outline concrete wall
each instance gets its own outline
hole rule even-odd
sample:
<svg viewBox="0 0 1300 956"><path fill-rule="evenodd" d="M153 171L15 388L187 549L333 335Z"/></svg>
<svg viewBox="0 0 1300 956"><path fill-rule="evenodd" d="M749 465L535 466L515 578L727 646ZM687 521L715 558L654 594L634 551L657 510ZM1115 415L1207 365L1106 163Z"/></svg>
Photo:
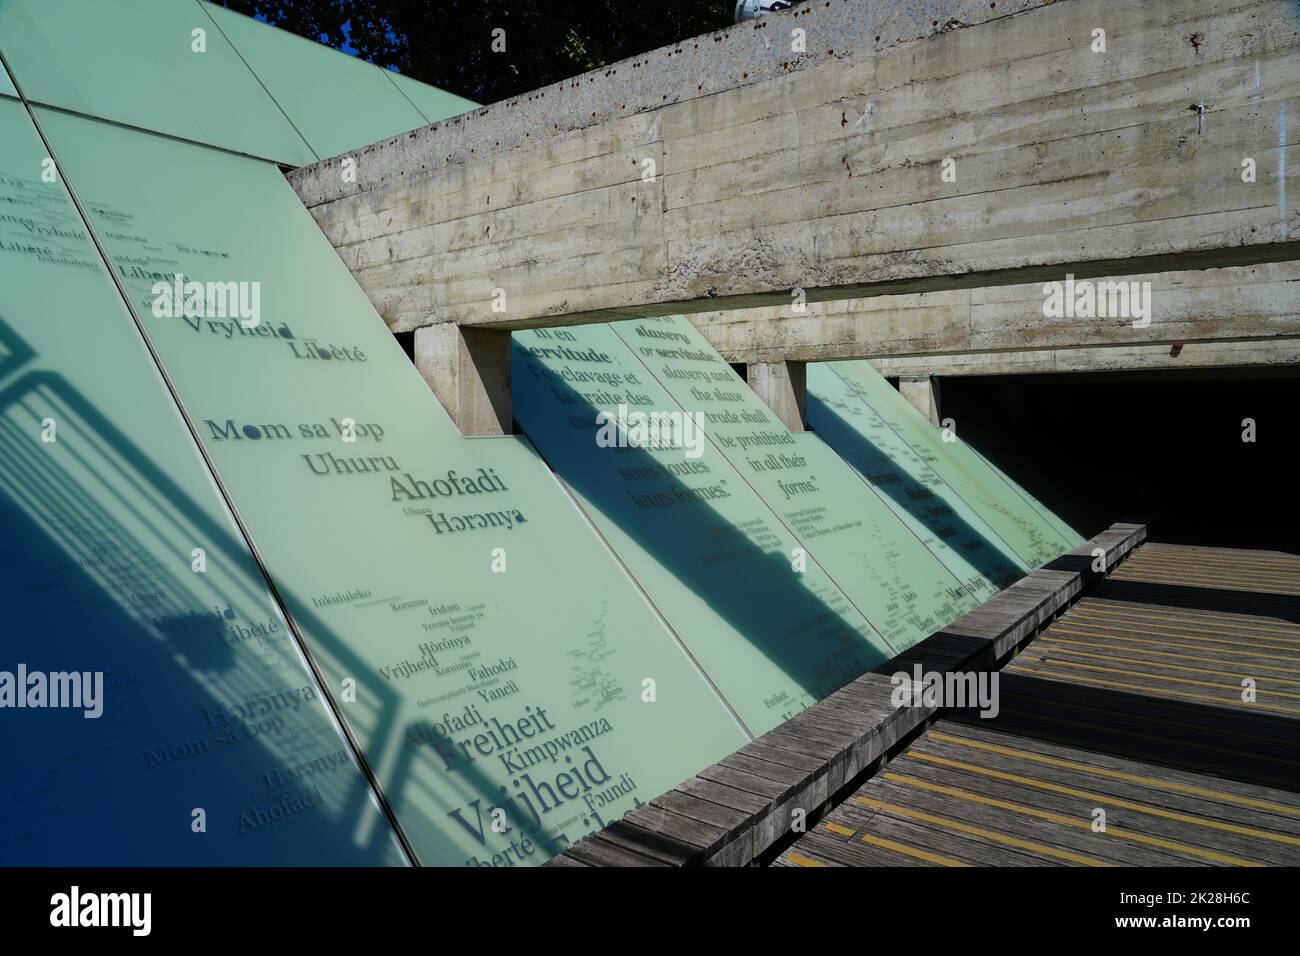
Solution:
<svg viewBox="0 0 1300 956"><path fill-rule="evenodd" d="M812 1L794 11L700 39L359 151L357 182L344 182L337 158L290 174L299 193L390 325L400 331L440 322L506 329L679 311L787 304L798 286L810 300L1040 282L1070 271L1081 277L1300 259L1300 219L1284 197L1300 195L1295 164L1287 170L1285 110L1300 124L1297 5L1269 0L1062 0L1049 4L826 4ZM805 29L809 55L790 53L793 29ZM1256 160L1256 182L1240 178L1244 158ZM1096 29L1106 30L1106 52L1092 50ZM913 39L925 27L921 9L933 11L929 36Z"/></svg>
<svg viewBox="0 0 1300 956"><path fill-rule="evenodd" d="M690 319L729 362L748 363L782 360L809 361L861 358L876 359L878 367L938 374L1003 374L989 369L1035 371L1117 367L1144 368L1161 361L1177 343L1185 346L1181 364L1210 359L1213 363L1267 364L1292 361L1300 343L1300 262L1112 277L1115 281L1150 283L1138 289L1150 316L1125 315L1100 317L1045 316L1044 283L853 299L809 305L802 315L788 307L694 313Z"/></svg>

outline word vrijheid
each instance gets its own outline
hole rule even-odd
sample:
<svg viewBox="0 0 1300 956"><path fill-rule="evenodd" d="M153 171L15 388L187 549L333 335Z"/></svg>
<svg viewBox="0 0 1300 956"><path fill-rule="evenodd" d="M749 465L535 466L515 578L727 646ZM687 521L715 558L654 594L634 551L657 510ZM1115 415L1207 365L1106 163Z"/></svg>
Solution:
<svg viewBox="0 0 1300 956"><path fill-rule="evenodd" d="M55 672L29 671L26 664L18 663L16 672L0 671L0 708L33 708L82 709L84 719L97 719L103 714L103 672Z"/></svg>

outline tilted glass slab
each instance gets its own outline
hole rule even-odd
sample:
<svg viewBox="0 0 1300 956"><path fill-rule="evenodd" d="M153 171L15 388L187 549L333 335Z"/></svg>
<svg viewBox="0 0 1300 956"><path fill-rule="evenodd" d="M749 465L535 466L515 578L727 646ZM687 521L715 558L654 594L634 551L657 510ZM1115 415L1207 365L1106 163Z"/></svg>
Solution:
<svg viewBox="0 0 1300 956"><path fill-rule="evenodd" d="M705 430L751 488L772 508L809 553L897 653L904 650L977 605L963 581L956 578L836 454L816 436L792 434L685 317L679 316L625 321L611 326L645 366L685 411L702 414Z"/></svg>
<svg viewBox="0 0 1300 956"><path fill-rule="evenodd" d="M196 0L5 0L0 3L0 48L28 100L42 103L294 165L308 164L317 158Z"/></svg>
<svg viewBox="0 0 1300 956"><path fill-rule="evenodd" d="M1068 549L1064 538L988 468L986 464L963 443L956 440L944 441L940 431L931 424L865 360L835 363L836 370L863 398L892 429L919 453L955 492L970 504L1030 568L1038 568Z"/></svg>
<svg viewBox="0 0 1300 956"><path fill-rule="evenodd" d="M1084 537L1076 531L1065 521L985 456L969 444L963 443L972 453L978 456L991 471L1005 482L1024 499L1029 506L1059 534L1071 550L1084 542Z"/></svg>
<svg viewBox="0 0 1300 956"><path fill-rule="evenodd" d="M523 331L514 334L512 385L515 416L667 620L751 730L762 734L894 653L813 559L801 574L794 566L799 542L714 445L701 434L693 450L619 444L617 420L605 429L607 444L598 444L598 414L627 406L629 423L633 412L681 412L680 407L608 325L591 325L568 329Z"/></svg>
<svg viewBox="0 0 1300 956"><path fill-rule="evenodd" d="M21 103L0 100L0 593L6 615L0 642L0 865L402 864L404 856L210 475L63 185L42 180L46 152ZM57 673L102 675L101 717L86 719L83 708L33 708L35 686Z"/></svg>
<svg viewBox="0 0 1300 956"><path fill-rule="evenodd" d="M390 83L380 67L217 5L205 4L206 10L318 156L330 157L428 124L422 113Z"/></svg>
<svg viewBox="0 0 1300 956"><path fill-rule="evenodd" d="M418 856L426 864L536 863L741 746L745 734L525 439L463 439L277 169L272 165L72 116L41 111L42 120L203 443ZM173 317L158 293L178 272L191 282L248 282L248 309L226 319ZM494 831L492 807L503 808L507 831ZM259 321L253 326L252 288L259 289Z"/></svg>
<svg viewBox="0 0 1300 956"><path fill-rule="evenodd" d="M3 64L0 64L0 94L5 94L13 96L17 96L17 92Z"/></svg>
<svg viewBox="0 0 1300 956"><path fill-rule="evenodd" d="M418 81L407 76L389 71L383 72L423 115L428 123L432 124L479 108L481 104Z"/></svg>
<svg viewBox="0 0 1300 956"><path fill-rule="evenodd" d="M824 441L837 452L932 551L982 600L1021 578L1030 569L971 506L951 489L919 453L892 429L834 369L839 363L809 363L806 369L806 414L809 424Z"/></svg>

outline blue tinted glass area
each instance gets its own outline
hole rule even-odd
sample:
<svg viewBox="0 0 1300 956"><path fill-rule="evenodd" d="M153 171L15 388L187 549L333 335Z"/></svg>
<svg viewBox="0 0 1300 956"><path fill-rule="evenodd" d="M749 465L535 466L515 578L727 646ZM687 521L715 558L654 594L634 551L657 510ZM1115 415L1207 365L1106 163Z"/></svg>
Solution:
<svg viewBox="0 0 1300 956"><path fill-rule="evenodd" d="M0 65L0 94L16 95L16 91L10 78L3 65Z"/></svg>
<svg viewBox="0 0 1300 956"><path fill-rule="evenodd" d="M287 165L309 164L317 158L196 0L3 0L0 4L0 47L17 83L29 100L274 160Z"/></svg>
<svg viewBox="0 0 1300 956"><path fill-rule="evenodd" d="M312 148L321 157L333 156L429 124L421 112L386 78L384 70L372 64L218 6L205 4L208 12Z"/></svg>
<svg viewBox="0 0 1300 956"><path fill-rule="evenodd" d="M62 184L42 181L46 152L21 103L0 100L0 597L5 607L0 654L0 865L402 864L388 825L197 452L196 447Z"/></svg>

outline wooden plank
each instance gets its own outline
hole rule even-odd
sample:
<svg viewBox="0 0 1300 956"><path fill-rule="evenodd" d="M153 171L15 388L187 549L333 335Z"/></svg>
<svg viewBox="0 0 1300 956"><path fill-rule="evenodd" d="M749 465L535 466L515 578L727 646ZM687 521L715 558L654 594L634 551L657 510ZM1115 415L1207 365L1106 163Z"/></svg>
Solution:
<svg viewBox="0 0 1300 956"><path fill-rule="evenodd" d="M789 833L795 822L819 810L846 781L863 771L934 711L930 707L896 708L892 704L893 681L879 670L862 676L700 774L601 831L600 837L615 849L673 865L701 864L744 865ZM994 620L1002 638L1028 628L1027 620L1045 616L1055 597L1077 587L1082 573L1050 572L1016 590L994 597L1003 607L975 609L966 618ZM911 660L936 665L933 669L968 669L990 659L997 642L961 634L943 633L932 636L928 654L923 648ZM1117 542L1136 540L1143 529L1133 527L1111 535ZM858 849L857 858L873 856Z"/></svg>

